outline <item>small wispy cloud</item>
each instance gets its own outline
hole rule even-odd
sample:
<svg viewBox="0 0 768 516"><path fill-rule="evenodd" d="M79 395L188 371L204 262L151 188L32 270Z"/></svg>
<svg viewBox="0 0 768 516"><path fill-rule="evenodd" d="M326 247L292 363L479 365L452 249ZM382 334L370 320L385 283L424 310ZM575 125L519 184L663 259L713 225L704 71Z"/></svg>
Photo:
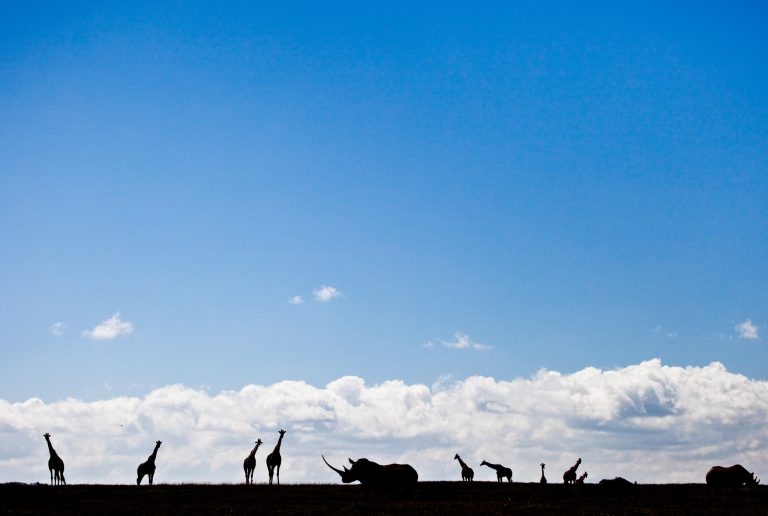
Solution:
<svg viewBox="0 0 768 516"><path fill-rule="evenodd" d="M754 324L751 319L747 319L747 320L741 323L737 324L734 328L738 333L739 338L749 340L755 340L759 339L759 327Z"/></svg>
<svg viewBox="0 0 768 516"><path fill-rule="evenodd" d="M339 290L332 286L321 286L321 287L313 291L313 296L316 302L328 302L332 300L341 296L342 294Z"/></svg>
<svg viewBox="0 0 768 516"><path fill-rule="evenodd" d="M481 351L484 350L491 350L495 347L488 345L482 344L471 340L469 336L459 331L455 331L453 337L453 341L447 341L438 339L438 342L444 347L452 349L472 349ZM434 344L431 340L422 346L425 348L433 348Z"/></svg>
<svg viewBox="0 0 768 516"><path fill-rule="evenodd" d="M288 302L291 304L295 305L299 305L304 303L305 302L303 298L299 295L294 295L296 296L291 297Z"/></svg>
<svg viewBox="0 0 768 516"><path fill-rule="evenodd" d="M91 330L84 330L81 335L86 338L97 340L110 340L122 335L130 335L133 331L134 328L131 322L121 320L119 311L110 318L104 321L100 324L96 326Z"/></svg>
<svg viewBox="0 0 768 516"><path fill-rule="evenodd" d="M64 335L64 331L66 328L66 324L62 322L58 321L57 321L50 326L49 331L54 335L58 337L62 336Z"/></svg>

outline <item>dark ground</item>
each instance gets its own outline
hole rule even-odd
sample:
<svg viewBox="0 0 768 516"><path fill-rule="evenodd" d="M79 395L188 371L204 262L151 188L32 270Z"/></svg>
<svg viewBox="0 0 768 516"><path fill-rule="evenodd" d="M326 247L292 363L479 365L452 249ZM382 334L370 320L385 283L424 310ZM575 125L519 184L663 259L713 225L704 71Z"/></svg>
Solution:
<svg viewBox="0 0 768 516"><path fill-rule="evenodd" d="M768 515L768 487L729 489L714 489L702 484L660 485L640 485L626 492L610 492L593 483L578 487L559 484L542 485L529 483L500 484L489 482L420 482L414 489L402 491L382 491L367 489L357 485L235 485L183 484L146 486L110 485L76 485L56 487L44 485L0 484L0 514L117 514L394 514L557 514L578 515L660 514L670 515L707 514Z"/></svg>

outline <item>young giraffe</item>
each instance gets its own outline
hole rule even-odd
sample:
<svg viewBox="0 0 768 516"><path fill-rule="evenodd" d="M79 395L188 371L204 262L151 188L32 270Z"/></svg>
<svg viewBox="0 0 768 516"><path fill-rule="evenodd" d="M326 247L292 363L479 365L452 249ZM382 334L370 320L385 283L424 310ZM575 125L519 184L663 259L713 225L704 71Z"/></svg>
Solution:
<svg viewBox="0 0 768 516"><path fill-rule="evenodd" d="M454 459L459 461L461 467L462 481L473 481L474 471L462 460L458 454L456 454Z"/></svg>
<svg viewBox="0 0 768 516"><path fill-rule="evenodd" d="M277 471L277 485L281 484L279 479L280 473L281 457L280 452L281 442L286 431L282 429L279 432L279 439L272 453L269 454L266 459L266 464L268 469L269 479L269 484L271 485L273 481L273 474L276 467Z"/></svg>
<svg viewBox="0 0 768 516"><path fill-rule="evenodd" d="M50 434L45 432L44 437L47 443L50 456L48 463L48 466L51 477L51 484L54 484L54 480L57 485L62 484L67 485L64 476L64 462L58 455L54 449L50 441Z"/></svg>
<svg viewBox="0 0 768 516"><path fill-rule="evenodd" d="M256 462L255 455L259 446L263 443L259 438L255 443L255 447L251 451L249 455L244 459L243 466L245 473L245 480L246 484L253 484L253 476L255 468Z"/></svg>
<svg viewBox="0 0 768 516"><path fill-rule="evenodd" d="M575 483L576 479L576 471L581 463L581 458L578 458L574 466L568 469L563 475L563 479L565 484L571 483Z"/></svg>
<svg viewBox="0 0 768 516"><path fill-rule="evenodd" d="M547 480L544 473L545 466L545 462L540 464L542 473L541 475L540 482L542 484L547 484Z"/></svg>
<svg viewBox="0 0 768 516"><path fill-rule="evenodd" d="M586 478L587 478L588 474L586 471L575 481L575 485L583 485Z"/></svg>
<svg viewBox="0 0 768 516"><path fill-rule="evenodd" d="M139 465L137 469L137 485L141 485L140 484L143 478L146 474L148 477L148 481L149 485L153 485L153 479L156 468L155 463L157 452L162 442L158 440L152 453L145 462Z"/></svg>
<svg viewBox="0 0 768 516"><path fill-rule="evenodd" d="M512 482L512 476L513 474L511 469L507 467L497 464L488 463L488 462L484 460L481 462L481 466L485 465L495 470L496 472L498 482L503 482L503 478L507 478L508 482Z"/></svg>

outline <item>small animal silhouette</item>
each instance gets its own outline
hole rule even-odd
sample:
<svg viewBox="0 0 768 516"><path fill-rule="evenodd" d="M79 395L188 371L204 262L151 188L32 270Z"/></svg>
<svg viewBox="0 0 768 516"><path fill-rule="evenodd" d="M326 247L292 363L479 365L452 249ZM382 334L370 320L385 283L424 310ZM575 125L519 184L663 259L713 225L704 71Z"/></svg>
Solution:
<svg viewBox="0 0 768 516"><path fill-rule="evenodd" d="M148 481L149 485L153 485L153 479L156 468L155 463L157 452L162 442L158 440L152 453L145 462L139 465L137 469L137 485L140 485L142 480L145 475L148 477Z"/></svg>
<svg viewBox="0 0 768 516"><path fill-rule="evenodd" d="M283 437L286 431L282 429L279 432L279 439L272 453L269 454L266 459L266 464L268 469L269 481L270 486L273 482L273 474L276 468L277 476L277 484L280 485L280 471L281 459L280 450Z"/></svg>
<svg viewBox="0 0 768 516"><path fill-rule="evenodd" d="M51 484L61 485L62 484L67 485L64 476L64 463L63 461L56 452L53 447L50 440L51 435L45 432L44 437L47 443L50 457L48 462L48 466L51 477Z"/></svg>
<svg viewBox="0 0 768 516"><path fill-rule="evenodd" d="M545 466L545 462L540 464L542 473L541 475L540 482L542 484L547 484L547 480L544 473Z"/></svg>
<svg viewBox="0 0 768 516"><path fill-rule="evenodd" d="M513 473L511 469L502 465L489 463L484 460L481 462L481 466L485 465L492 469L496 470L497 480L498 482L502 482L504 478L507 478L508 482L511 482Z"/></svg>
<svg viewBox="0 0 768 516"><path fill-rule="evenodd" d="M243 466L245 474L245 484L253 484L253 476L255 468L256 462L255 455L259 446L263 443L259 438L255 443L255 447L251 451L248 456L244 459Z"/></svg>
<svg viewBox="0 0 768 516"><path fill-rule="evenodd" d="M473 481L474 471L462 460L457 453L453 459L458 460L461 466L461 473L463 481Z"/></svg>
<svg viewBox="0 0 768 516"><path fill-rule="evenodd" d="M588 474L586 471L578 478L577 478L575 482L575 485L583 485L586 478L587 478Z"/></svg>
<svg viewBox="0 0 768 516"><path fill-rule="evenodd" d="M581 463L581 458L578 458L576 464L572 467L567 470L563 475L563 479L565 484L571 483L575 483L576 479L576 471Z"/></svg>

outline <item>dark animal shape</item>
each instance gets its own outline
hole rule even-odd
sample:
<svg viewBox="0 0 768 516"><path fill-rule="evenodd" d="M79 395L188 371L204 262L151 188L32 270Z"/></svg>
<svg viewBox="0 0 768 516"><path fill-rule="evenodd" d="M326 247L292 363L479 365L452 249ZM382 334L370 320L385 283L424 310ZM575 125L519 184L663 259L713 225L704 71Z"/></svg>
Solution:
<svg viewBox="0 0 768 516"><path fill-rule="evenodd" d="M64 463L53 447L50 440L51 434L45 432L44 436L49 450L50 457L48 462L48 466L51 477L51 484L66 484L64 473Z"/></svg>
<svg viewBox="0 0 768 516"><path fill-rule="evenodd" d="M585 471L575 482L576 485L583 485L588 475L587 471L586 473Z"/></svg>
<svg viewBox="0 0 768 516"><path fill-rule="evenodd" d="M474 472L472 468L467 465L460 457L457 453L453 459L459 461L461 467L461 471L462 481L473 481L474 476Z"/></svg>
<svg viewBox="0 0 768 516"><path fill-rule="evenodd" d="M571 483L575 483L576 479L576 471L581 463L581 458L578 458L576 463L563 474L563 479L565 484Z"/></svg>
<svg viewBox="0 0 768 516"><path fill-rule="evenodd" d="M359 481L362 485L376 487L407 487L416 484L418 480L418 475L415 469L411 466L407 464L395 464L381 465L369 460L365 458L361 458L356 461L348 459L352 467L348 470L345 465L342 471L332 466L322 457L327 466L340 475L342 482L347 483Z"/></svg>
<svg viewBox="0 0 768 516"><path fill-rule="evenodd" d="M541 463L540 465L542 472L540 480L541 485L542 484L547 484L547 480L544 473L545 465L545 463Z"/></svg>
<svg viewBox="0 0 768 516"><path fill-rule="evenodd" d="M510 483L512 481L512 477L513 473L511 469L502 465L489 463L484 460L481 462L481 466L485 465L492 469L496 470L497 480L498 482L502 482L505 477Z"/></svg>
<svg viewBox="0 0 768 516"><path fill-rule="evenodd" d="M749 472L742 466L737 464L729 467L715 466L710 469L706 475L706 484L721 487L736 487L744 485L751 486L756 486L761 482L754 474Z"/></svg>
<svg viewBox="0 0 768 516"><path fill-rule="evenodd" d="M244 460L243 465L245 476L245 484L253 484L253 476L255 468L256 462L255 455L259 447L263 443L259 437L255 442L255 446Z"/></svg>
<svg viewBox="0 0 768 516"><path fill-rule="evenodd" d="M614 490L623 490L632 489L636 487L636 483L633 483L627 480L622 477L616 477L613 479L603 479L597 484L603 488Z"/></svg>
<svg viewBox="0 0 768 516"><path fill-rule="evenodd" d="M157 452L162 442L158 440L152 453L145 462L139 465L137 469L137 485L140 485L142 480L145 475L147 476L149 485L153 485L153 480L156 469L155 460L156 460Z"/></svg>

